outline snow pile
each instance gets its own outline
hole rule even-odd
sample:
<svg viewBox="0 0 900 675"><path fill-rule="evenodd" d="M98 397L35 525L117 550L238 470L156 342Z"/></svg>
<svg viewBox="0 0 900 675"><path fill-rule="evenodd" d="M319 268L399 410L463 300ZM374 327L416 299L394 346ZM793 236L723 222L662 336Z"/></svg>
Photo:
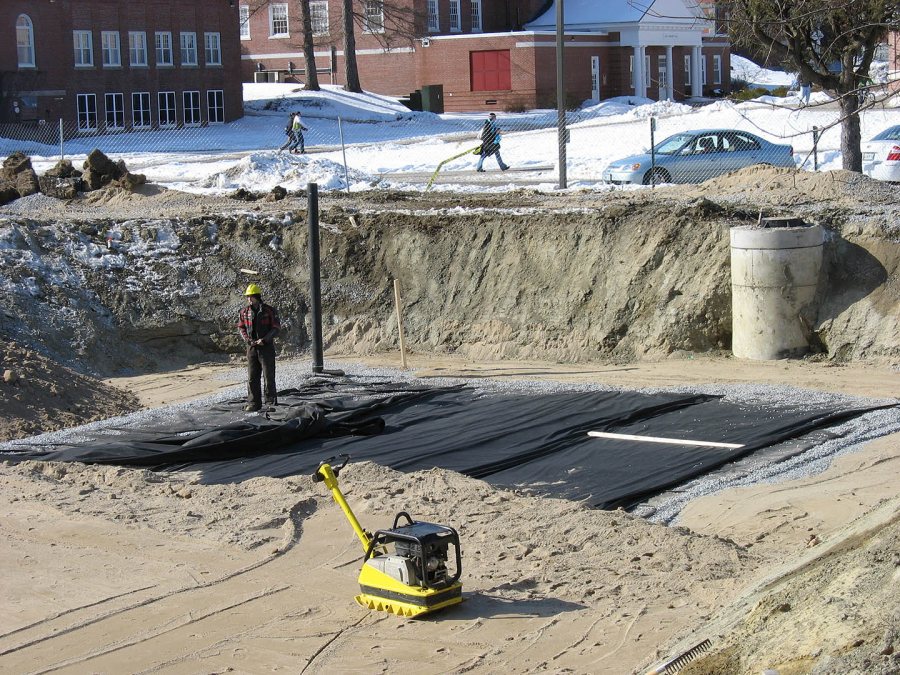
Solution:
<svg viewBox="0 0 900 675"><path fill-rule="evenodd" d="M309 182L317 183L320 189L327 190L346 189L344 167L336 162L326 158L273 152L252 153L227 169L211 174L201 185L212 193L243 188L257 191L269 191L279 185L289 191L304 190ZM351 185L372 185L378 180L365 172L347 168Z"/></svg>
<svg viewBox="0 0 900 675"><path fill-rule="evenodd" d="M796 73L789 73L782 70L774 70L761 67L750 60L732 53L730 57L732 78L747 82L749 87L754 88L774 89L781 86L791 87L796 85L797 77Z"/></svg>

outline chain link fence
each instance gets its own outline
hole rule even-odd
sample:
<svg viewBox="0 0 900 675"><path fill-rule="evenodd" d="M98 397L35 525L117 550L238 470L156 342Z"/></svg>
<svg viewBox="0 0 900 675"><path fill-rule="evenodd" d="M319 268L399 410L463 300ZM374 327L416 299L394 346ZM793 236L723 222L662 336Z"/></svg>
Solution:
<svg viewBox="0 0 900 675"><path fill-rule="evenodd" d="M624 98L566 113L567 141L564 145L567 175L572 184L639 186L667 183L698 183L750 165L762 164L816 170L840 168L840 112L836 103L817 105L718 102L699 108L668 102L638 105ZM56 122L0 125L0 155L5 157L17 151L28 155L39 174L65 157L77 167L96 148L114 160L123 159L131 172L144 172L152 182L188 184L167 167L174 164L217 165L246 158L275 156L287 147L286 125L289 107L302 105L302 98L277 110L248 110L243 118L230 123L139 128L79 128L79 123ZM355 173L357 183L373 177L383 181L423 186L439 167L439 184L447 184L466 175L472 181L485 114L440 114L392 111L369 117L361 114L350 119L304 110L306 155L285 160L318 165L320 171L327 161L342 173L344 164ZM503 174L508 182L552 183L558 173L560 150L556 110L497 113L502 159L513 171ZM862 113L863 140L900 121L900 108L870 107ZM483 165L489 174L500 170L504 164L488 157Z"/></svg>

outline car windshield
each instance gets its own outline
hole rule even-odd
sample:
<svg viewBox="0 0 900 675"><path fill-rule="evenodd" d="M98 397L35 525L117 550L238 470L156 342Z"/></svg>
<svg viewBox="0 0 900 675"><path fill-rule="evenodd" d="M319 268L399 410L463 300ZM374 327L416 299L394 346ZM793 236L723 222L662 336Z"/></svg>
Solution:
<svg viewBox="0 0 900 675"><path fill-rule="evenodd" d="M675 154L681 150L687 143L693 140L694 136L689 134L677 134L666 139L660 142L654 149L657 154L661 154L668 155Z"/></svg>
<svg viewBox="0 0 900 675"><path fill-rule="evenodd" d="M872 140L886 140L893 141L900 140L900 124L889 128L885 130L874 136Z"/></svg>

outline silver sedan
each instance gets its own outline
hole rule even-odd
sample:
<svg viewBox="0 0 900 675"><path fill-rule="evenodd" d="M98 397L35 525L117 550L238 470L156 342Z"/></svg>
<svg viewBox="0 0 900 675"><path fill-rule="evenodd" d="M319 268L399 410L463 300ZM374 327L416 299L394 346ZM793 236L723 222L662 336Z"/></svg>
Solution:
<svg viewBox="0 0 900 675"><path fill-rule="evenodd" d="M888 128L878 134L868 141L862 144L862 151L863 173L875 179L894 182L900 182L900 124Z"/></svg>
<svg viewBox="0 0 900 675"><path fill-rule="evenodd" d="M683 183L700 182L739 169L758 164L793 168L795 164L792 146L772 143L747 132L733 129L710 129L676 134L658 143L655 148L655 160L649 152L614 161L604 171L602 177L605 182L619 184Z"/></svg>

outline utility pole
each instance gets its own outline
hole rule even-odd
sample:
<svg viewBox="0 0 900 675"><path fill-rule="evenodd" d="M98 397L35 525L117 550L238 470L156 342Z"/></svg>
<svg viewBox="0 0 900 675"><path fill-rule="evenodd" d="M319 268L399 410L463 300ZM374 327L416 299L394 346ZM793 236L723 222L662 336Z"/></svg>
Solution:
<svg viewBox="0 0 900 675"><path fill-rule="evenodd" d="M559 181L559 189L567 189L566 160L566 142L567 138L564 75L564 0L556 0L556 59L557 67L556 71L557 91L558 141L559 150L558 159Z"/></svg>

